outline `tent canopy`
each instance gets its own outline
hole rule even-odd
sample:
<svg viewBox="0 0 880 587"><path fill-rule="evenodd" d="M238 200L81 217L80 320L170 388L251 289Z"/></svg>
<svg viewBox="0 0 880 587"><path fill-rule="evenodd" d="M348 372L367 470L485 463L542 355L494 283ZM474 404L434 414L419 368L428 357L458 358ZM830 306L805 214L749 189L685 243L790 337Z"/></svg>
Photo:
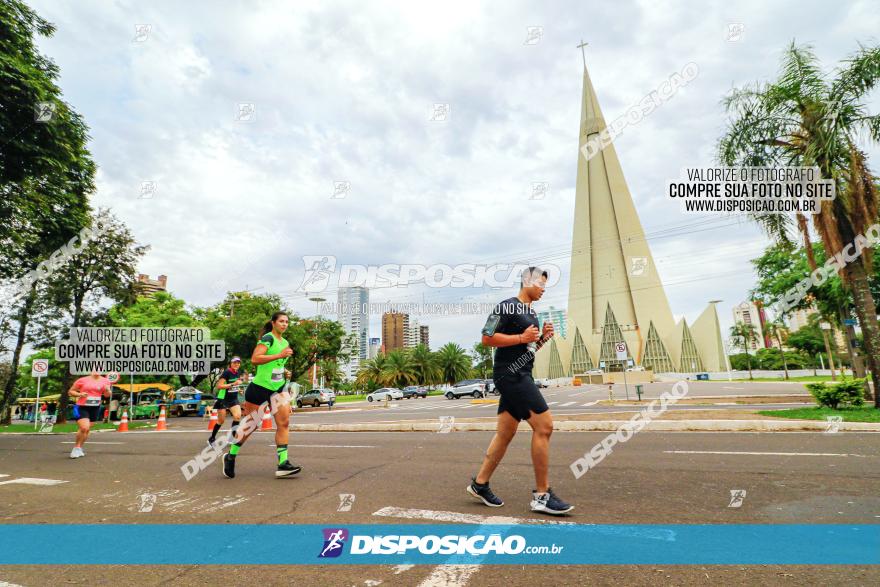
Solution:
<svg viewBox="0 0 880 587"><path fill-rule="evenodd" d="M173 386L163 383L157 383L135 384L131 385L127 384L118 383L113 386L115 390L125 393L141 393L147 390L159 390L165 393L174 390Z"/></svg>

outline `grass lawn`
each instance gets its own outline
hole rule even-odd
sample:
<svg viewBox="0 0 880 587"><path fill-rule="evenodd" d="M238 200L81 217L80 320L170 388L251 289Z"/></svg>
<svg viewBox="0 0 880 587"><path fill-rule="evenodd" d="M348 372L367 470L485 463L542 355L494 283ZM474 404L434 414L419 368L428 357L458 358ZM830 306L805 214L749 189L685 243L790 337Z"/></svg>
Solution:
<svg viewBox="0 0 880 587"><path fill-rule="evenodd" d="M32 433L36 432L33 423L27 424L17 424L0 426L0 432L23 433ZM76 432L77 426L75 422L67 422L69 423L55 425L52 430L52 433L67 433ZM117 427L111 423L102 423L92 424L91 430L115 429ZM133 422L129 421L129 429L150 427L151 422Z"/></svg>
<svg viewBox="0 0 880 587"><path fill-rule="evenodd" d="M777 410L759 411L758 413L765 416L788 418L792 419L825 420L829 416L842 416L844 422L880 422L880 409L877 409L872 406L864 406L860 408L840 409L835 410L827 407L809 407L784 410Z"/></svg>

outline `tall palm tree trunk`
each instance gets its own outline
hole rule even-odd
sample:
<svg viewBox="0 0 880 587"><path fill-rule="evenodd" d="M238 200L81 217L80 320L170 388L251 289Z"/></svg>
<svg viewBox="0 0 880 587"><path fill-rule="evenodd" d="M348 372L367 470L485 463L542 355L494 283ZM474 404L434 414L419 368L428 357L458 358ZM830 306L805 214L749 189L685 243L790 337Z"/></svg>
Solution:
<svg viewBox="0 0 880 587"><path fill-rule="evenodd" d="M880 323L878 325L876 305L869 287L867 273L861 258L847 265L846 270L852 291L855 309L862 330L868 369L872 376L873 382L873 396L875 408L880 408L880 393L877 393L877 388L880 383ZM871 391L870 387L866 384L869 395Z"/></svg>
<svg viewBox="0 0 880 587"><path fill-rule="evenodd" d="M785 355L781 338L779 331L777 329L776 333L776 337L779 347L782 358L784 370L784 376L785 380L789 380L789 374L787 365L787 361Z"/></svg>

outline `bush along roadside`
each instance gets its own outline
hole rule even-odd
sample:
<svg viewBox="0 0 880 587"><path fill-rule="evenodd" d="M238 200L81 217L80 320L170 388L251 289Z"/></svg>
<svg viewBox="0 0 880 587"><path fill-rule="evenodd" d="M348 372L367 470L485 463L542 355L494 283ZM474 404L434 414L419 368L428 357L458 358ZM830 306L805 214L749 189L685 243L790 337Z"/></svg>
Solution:
<svg viewBox="0 0 880 587"><path fill-rule="evenodd" d="M806 384L807 388L819 404L833 409L855 407L859 407L863 405L864 401L864 392L866 380L862 379L851 379L828 385L824 383L810 383Z"/></svg>

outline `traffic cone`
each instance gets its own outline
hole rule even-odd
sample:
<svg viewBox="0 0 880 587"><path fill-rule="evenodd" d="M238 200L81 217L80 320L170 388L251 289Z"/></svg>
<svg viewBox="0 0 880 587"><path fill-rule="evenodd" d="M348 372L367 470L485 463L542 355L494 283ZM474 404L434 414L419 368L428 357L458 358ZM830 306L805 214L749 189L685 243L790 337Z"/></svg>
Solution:
<svg viewBox="0 0 880 587"><path fill-rule="evenodd" d="M264 411L262 419L261 430L265 431L266 430L273 430L272 419L268 405Z"/></svg>
<svg viewBox="0 0 880 587"><path fill-rule="evenodd" d="M162 431L167 430L166 421L166 410L164 405L160 406L160 411L156 431Z"/></svg>
<svg viewBox="0 0 880 587"><path fill-rule="evenodd" d="M216 411L212 408L210 408L210 417L208 425L208 431L213 431L214 426L218 421L218 417Z"/></svg>
<svg viewBox="0 0 880 587"><path fill-rule="evenodd" d="M122 418L119 426L117 429L118 432L125 432L129 431L128 426L128 417L127 412L123 411L122 414Z"/></svg>

